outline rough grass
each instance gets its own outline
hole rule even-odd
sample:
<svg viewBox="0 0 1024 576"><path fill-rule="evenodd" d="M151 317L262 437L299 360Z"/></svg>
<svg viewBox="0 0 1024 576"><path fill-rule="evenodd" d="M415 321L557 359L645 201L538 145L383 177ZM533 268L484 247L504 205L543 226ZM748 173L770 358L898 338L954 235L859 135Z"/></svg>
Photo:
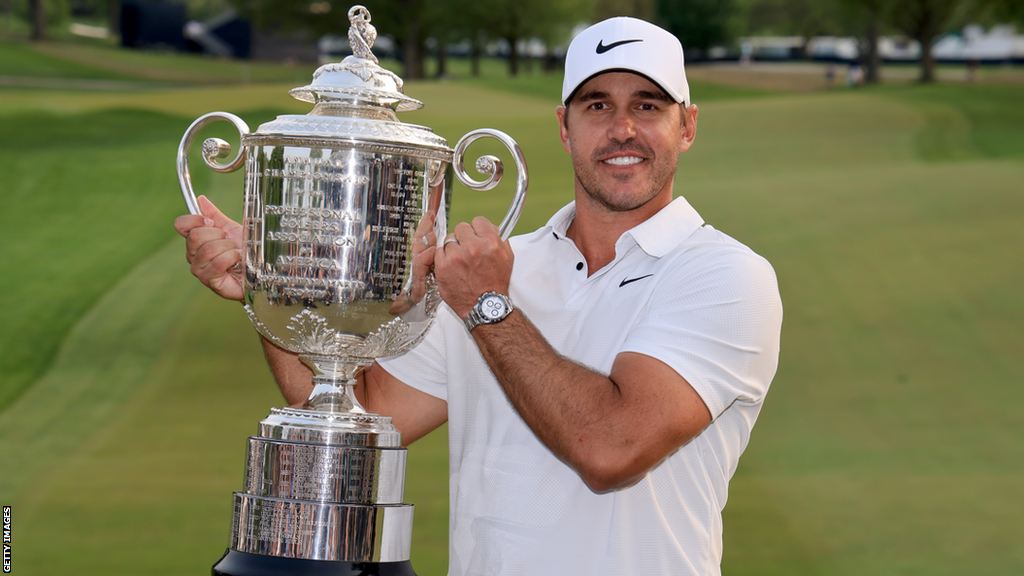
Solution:
<svg viewBox="0 0 1024 576"><path fill-rule="evenodd" d="M1024 569L1019 525L1024 436L1016 422L1023 393L1024 305L1019 297L1024 236L1024 147L1019 88L1009 85L907 86L866 90L801 93L726 88L700 99L698 142L683 158L676 184L708 221L768 256L778 271L786 310L780 371L731 489L725 517L725 574L1020 574ZM178 139L193 117L216 108L240 113L253 127L279 113L309 110L285 95L292 84L233 86L128 94L0 90L0 171L7 218L3 229L0 391L0 504L12 505L18 537L14 569L22 574L204 574L227 546L232 491L241 489L245 438L280 398L263 364L252 329L237 308L210 295L190 277L170 221L183 210L171 166ZM556 136L553 98L529 96L559 85L544 76L508 92L504 80L409 84L406 92L428 104L403 120L430 127L453 142L469 129L486 126L506 130L521 143L530 164L532 186L519 230L533 229L571 197L570 166ZM412 446L405 497L417 505L414 562L420 574L442 574L446 565L447 493L446 452L443 431ZM240 213L241 179L196 169L196 186L233 214ZM452 217L502 213L509 192L475 193L457 186Z"/></svg>

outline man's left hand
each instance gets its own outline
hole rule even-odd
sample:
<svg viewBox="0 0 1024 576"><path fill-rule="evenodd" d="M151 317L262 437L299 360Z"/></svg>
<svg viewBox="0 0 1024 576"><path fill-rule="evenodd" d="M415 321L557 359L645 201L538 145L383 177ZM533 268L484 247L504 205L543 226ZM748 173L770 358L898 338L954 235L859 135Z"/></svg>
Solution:
<svg viewBox="0 0 1024 576"><path fill-rule="evenodd" d="M483 217L475 217L471 223L459 223L435 255L435 275L442 298L461 319L467 316L483 293L491 291L507 295L514 258L509 242L501 240L496 226Z"/></svg>

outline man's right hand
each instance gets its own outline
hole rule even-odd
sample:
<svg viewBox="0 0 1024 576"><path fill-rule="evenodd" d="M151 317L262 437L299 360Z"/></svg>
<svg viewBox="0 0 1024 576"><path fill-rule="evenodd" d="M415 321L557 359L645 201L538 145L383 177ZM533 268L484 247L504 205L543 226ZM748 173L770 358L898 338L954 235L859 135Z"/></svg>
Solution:
<svg viewBox="0 0 1024 576"><path fill-rule="evenodd" d="M186 240L186 259L191 265L191 271L201 282L223 298L241 301L245 295L242 275L239 270L242 259L242 226L224 215L217 207L204 196L198 196L198 202L203 215L185 215L177 217L173 226Z"/></svg>

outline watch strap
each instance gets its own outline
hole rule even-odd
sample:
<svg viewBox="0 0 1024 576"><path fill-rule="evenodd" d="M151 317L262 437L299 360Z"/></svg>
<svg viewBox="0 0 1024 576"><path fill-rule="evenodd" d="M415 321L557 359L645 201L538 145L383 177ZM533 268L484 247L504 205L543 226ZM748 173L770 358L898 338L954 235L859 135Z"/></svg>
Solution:
<svg viewBox="0 0 1024 576"><path fill-rule="evenodd" d="M491 291L485 293L480 296L477 303L470 312L463 320L468 330L471 331L476 327L482 324L491 324L499 322L505 319L515 308L508 296ZM489 297L498 297L504 302L505 306L504 314L499 317L488 317L483 314L481 309L484 303Z"/></svg>

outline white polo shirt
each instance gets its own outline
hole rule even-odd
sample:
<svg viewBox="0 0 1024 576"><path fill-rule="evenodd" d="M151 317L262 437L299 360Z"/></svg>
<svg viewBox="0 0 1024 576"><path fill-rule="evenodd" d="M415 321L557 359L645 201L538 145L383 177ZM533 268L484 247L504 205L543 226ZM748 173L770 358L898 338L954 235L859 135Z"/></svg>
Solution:
<svg viewBox="0 0 1024 576"><path fill-rule="evenodd" d="M740 243L706 224L684 198L678 198L649 220L619 237L614 261L588 278L584 258L565 233L576 211L570 203L535 233L512 238L515 259L509 296L560 354L607 375L617 354L628 351L654 356L674 368L701 396L715 419L705 430L628 489L596 495L537 439L512 407L460 319L444 305L424 342L407 353L380 362L395 378L448 402L450 462L450 576L551 574L672 576L719 574L722 552L722 514L728 486L777 367L782 311L775 274L768 262Z"/></svg>

